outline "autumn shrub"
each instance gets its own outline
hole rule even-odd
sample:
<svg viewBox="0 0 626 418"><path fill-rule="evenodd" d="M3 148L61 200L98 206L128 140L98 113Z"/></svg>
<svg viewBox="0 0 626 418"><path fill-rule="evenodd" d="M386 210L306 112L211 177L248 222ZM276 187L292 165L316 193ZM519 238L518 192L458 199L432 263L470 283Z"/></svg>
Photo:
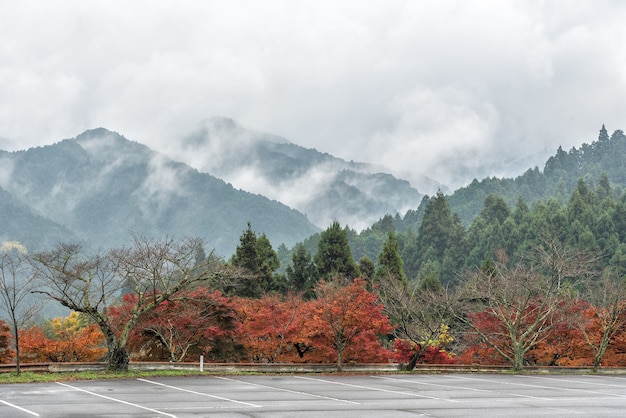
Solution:
<svg viewBox="0 0 626 418"><path fill-rule="evenodd" d="M235 308L231 301L218 291L211 291L205 288L199 288L181 293L175 298L161 302L154 310L142 316L131 333L128 346L132 359L143 361L198 361L201 355L208 361L236 361L241 358L240 345L234 338L239 334ZM114 323L125 323L137 301L136 295L128 294L123 297L122 304L109 310Z"/></svg>
<svg viewBox="0 0 626 418"><path fill-rule="evenodd" d="M311 356L312 348L302 333L305 319L308 315L309 303L303 301L300 296L291 294L287 296L273 295L266 295L259 299L241 298L236 298L235 303L240 323L239 339L245 348L246 360L254 362L272 363L277 362L301 362L309 360Z"/></svg>
<svg viewBox="0 0 626 418"><path fill-rule="evenodd" d="M353 282L345 283L339 280L335 282L322 282L316 288L316 299L304 301L300 295L281 296L277 295L270 295L257 299L240 298L235 301L241 322L241 340L246 350L248 360L256 362L298 362L321 363L338 362L339 367L344 363L388 362L393 356L392 352L384 347L380 339L392 330L387 316L383 314L383 308L375 294L367 290L365 281L356 278Z"/></svg>
<svg viewBox="0 0 626 418"><path fill-rule="evenodd" d="M418 357L417 364L453 364L457 363L457 358L452 355L439 344L426 346L423 350L421 345L405 339L394 339L393 354L394 361L403 364L407 364L417 353Z"/></svg>
<svg viewBox="0 0 626 418"><path fill-rule="evenodd" d="M328 353L328 358L336 360L337 365L340 370L343 363L354 362L358 363L369 362L387 362L393 357L392 353L381 344L380 338L390 333L393 329L387 316L383 313L384 307L380 302L376 294L367 290L367 282L357 278L347 284L340 279L333 281L318 283L315 290L316 299L311 302L311 319L307 324L306 334L315 348Z"/></svg>
<svg viewBox="0 0 626 418"><path fill-rule="evenodd" d="M20 336L21 358L22 362L81 362L98 361L102 359L106 353L104 345L104 336L97 325L87 323L85 319L75 311L65 318L58 317L46 322L42 327L35 326L22 330Z"/></svg>
<svg viewBox="0 0 626 418"><path fill-rule="evenodd" d="M11 331L9 326L5 321L0 320L0 363L11 363L15 356L15 351L11 348L12 338Z"/></svg>

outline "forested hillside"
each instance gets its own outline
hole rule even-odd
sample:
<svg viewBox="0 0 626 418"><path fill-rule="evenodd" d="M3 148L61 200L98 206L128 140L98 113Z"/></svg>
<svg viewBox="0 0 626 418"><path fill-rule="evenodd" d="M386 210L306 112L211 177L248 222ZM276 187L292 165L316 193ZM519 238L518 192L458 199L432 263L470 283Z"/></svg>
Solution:
<svg viewBox="0 0 626 418"><path fill-rule="evenodd" d="M434 268L441 273L442 282L458 283L460 272L465 269L477 267L482 262L495 257L495 251L503 247L511 257L529 247L534 239L549 232L557 234L564 242L579 247L589 244L588 250L602 251L605 257L619 259L624 243L622 213L625 198L622 194L626 184L626 173L623 169L623 163L626 159L626 137L622 130L616 130L610 137L603 125L597 140L566 152L559 148L556 154L548 159L542 172L536 167L513 179L486 178L481 181L474 180L470 185L447 196L442 193L423 198L420 206L403 215L387 215L360 233L346 226L345 230L355 259L367 258L375 262L389 231L396 231L406 273L409 278L418 278ZM317 233L303 242L306 249L314 255L319 238ZM283 265L289 263L292 251L278 251ZM587 215L582 219L574 217L584 209Z"/></svg>
<svg viewBox="0 0 626 418"><path fill-rule="evenodd" d="M186 162L203 172L210 173L231 183L236 187L277 200L305 214L316 225L323 228L336 219L357 229L366 228L386 213L403 212L418 205L422 195L417 189L436 190L437 183L423 176L419 184L413 185L386 172L385 168L341 159L326 153L296 145L284 138L247 129L228 118L212 118L205 121L193 132L172 147L172 154L180 161ZM215 158L215 153L219 153L219 158Z"/></svg>
<svg viewBox="0 0 626 418"><path fill-rule="evenodd" d="M108 248L120 245L128 240L130 231L156 237L168 235L179 236L200 236L206 240L208 246L224 256L233 253L240 232L249 221L266 233L273 241L290 245L318 230L303 214L262 196L239 190L224 181L175 161L119 134L102 129L96 129L52 145L15 152L0 151L2 199L0 203L0 225L5 225L0 234L3 240L23 242L30 249L41 249L60 241L81 242L95 248Z"/></svg>
<svg viewBox="0 0 626 418"><path fill-rule="evenodd" d="M610 174L599 171L604 164L599 156L610 152L616 166L624 138L620 130L607 140L604 128L599 141L566 154L561 151L546 164L548 174L533 170L522 177L535 173L538 184L548 187L556 179L555 190L566 190L573 180L567 174L578 175L571 192L526 202L521 194L512 205L495 192L486 195L477 214L467 225L451 205L452 197L439 192L402 217L389 215L359 234L335 221L325 230L290 248L281 244L275 249L268 234L255 232L253 223L248 223L229 262L205 253L202 240L156 240L134 235L135 247L109 250L106 257L87 253L78 246L64 245L26 258L18 246L9 246L0 261L7 278L18 276L31 288L4 279L2 288L31 290L84 314L80 317L59 318L24 330L24 361L67 361L64 353L48 347L83 346L71 359L97 359L103 357L103 340L110 369L126 369L129 359L183 361L204 355L216 361L293 362L336 362L338 370L344 362L399 361L411 368L417 363L509 364L515 371L530 365L626 366L626 196L615 166L607 164ZM88 137L62 144L70 148L57 156L75 155L89 162L93 157L111 163L110 148ZM42 175L19 184L42 198L50 199L50 185L78 190L77 185L54 182ZM124 158L142 158L143 149L116 137L119 146L129 146ZM0 345L9 346L10 329L0 321ZM114 171L143 168L121 162L109 168ZM79 332L69 336L63 329L80 320ZM162 174L159 182L171 195L175 189ZM76 164L72 168L88 179L87 165ZM163 169L190 170L171 163L158 166ZM6 349L3 362L20 356ZM492 180L468 188L498 184ZM97 205L91 211L106 216ZM76 274L96 280L76 280ZM15 265L26 265L24 270L11 269ZM119 336L112 329L125 329Z"/></svg>
<svg viewBox="0 0 626 418"><path fill-rule="evenodd" d="M306 283L309 289L328 275L318 269L324 256L335 260L336 267L356 264L357 273L350 267L337 267L334 274L339 277L362 276L377 293L386 313L397 326L393 334L396 353L404 351L410 368L417 362L452 362L488 364L508 364L518 371L527 365L592 365L596 370L603 365L622 366L626 364L626 250L626 195L621 162L625 159L625 136L618 130L609 139L603 127L598 141L566 153L561 150L547 162L545 172L531 170L516 180L487 180L475 183L464 190L482 191L486 194L475 217L466 225L451 203L454 197L438 193L404 216L386 216L361 234L337 224L299 244L291 254L287 251L278 252L287 263L287 284ZM521 190L533 191L531 183L540 188L526 195L532 203L527 203L521 193L512 205L496 191L504 184L522 185ZM329 236L339 236L340 230L352 251L346 255L336 250L341 240L336 238L329 243ZM449 358L446 349L458 355ZM554 190L551 197L545 190Z"/></svg>
<svg viewBox="0 0 626 418"><path fill-rule="evenodd" d="M626 137L622 130L617 130L609 137L607 130L603 124L597 139L589 144L585 143L580 148L573 148L566 153L560 146L555 154L548 159L542 171L536 167L528 170L522 175L515 178L507 178L499 179L494 177L486 178L480 181L476 180L466 187L457 190L449 196L449 203L453 211L459 215L467 227L478 214L486 197L490 194L502 197L509 206L515 205L519 196L530 206L539 201L554 198L561 203L565 203L581 178L588 182L597 183L604 173L611 183L622 188L626 187L626 172L623 167L626 156Z"/></svg>

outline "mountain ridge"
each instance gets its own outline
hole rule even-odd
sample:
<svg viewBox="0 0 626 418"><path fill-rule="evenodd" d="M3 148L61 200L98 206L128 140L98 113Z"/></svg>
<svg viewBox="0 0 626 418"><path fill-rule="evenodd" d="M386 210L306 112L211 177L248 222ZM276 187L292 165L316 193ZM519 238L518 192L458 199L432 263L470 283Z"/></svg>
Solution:
<svg viewBox="0 0 626 418"><path fill-rule="evenodd" d="M208 173L202 173L183 163L177 162L137 142L131 141L119 134L102 128L86 131L74 138L66 139L51 145L20 151L0 153L0 159L4 166L0 187L35 216L48 219L51 224L63 225L73 237L79 237L94 247L107 247L125 245L131 231L152 236L200 236L221 254L232 254L247 221L263 232L274 242L290 245L318 230L304 215L276 201L240 190ZM6 240L25 240L28 234L13 232L12 236L2 236ZM2 212L0 217L6 224L8 213ZM24 232L29 230L29 225L21 225ZM45 242L53 239L47 236Z"/></svg>
<svg viewBox="0 0 626 418"><path fill-rule="evenodd" d="M386 213L401 213L418 205L423 195L406 180L397 178L377 166L365 163L344 160L326 153L297 145L282 137L248 129L227 118L212 118L204 121L173 146L168 149L168 153L202 171L211 173L242 189L261 194L282 202L306 214L309 219L320 228L325 228L337 219L358 229L366 228ZM209 158L214 154L220 154L220 159Z"/></svg>

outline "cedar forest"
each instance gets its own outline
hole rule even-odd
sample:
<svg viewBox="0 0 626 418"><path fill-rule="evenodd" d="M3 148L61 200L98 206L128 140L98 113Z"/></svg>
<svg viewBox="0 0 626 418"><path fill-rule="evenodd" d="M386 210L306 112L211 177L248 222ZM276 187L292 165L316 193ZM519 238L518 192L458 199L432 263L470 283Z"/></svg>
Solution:
<svg viewBox="0 0 626 418"><path fill-rule="evenodd" d="M265 234L257 234L248 223L234 255L227 261L205 251L201 240L195 238L154 240L135 234L130 246L91 255L75 244L61 244L49 251L27 255L18 243L6 243L0 255L0 306L8 320L0 322L0 363L19 363L106 360L110 369L126 369L129 361L197 361L201 355L215 362L334 362L340 370L344 363L399 362L411 369L418 363L504 364L518 371L529 365L590 366L594 368L626 365L626 192L621 191L625 181L597 170L589 170L572 183L570 194L563 193L571 179L560 177L550 196L529 198L527 185L520 189L512 205L510 193L487 192L479 212L468 220L470 209L458 201L470 188L448 197L441 192L423 201L419 208L402 217L389 215L359 234L335 221L325 231L287 250L282 244L276 251ZM609 138L603 126L598 141L567 153L561 150L547 162L544 176L560 176L568 169L579 170L604 147L622 172L623 154L610 149L626 142L621 130ZM70 309L68 317L36 321L40 303L53 300ZM472 183L473 190L497 189L495 179Z"/></svg>

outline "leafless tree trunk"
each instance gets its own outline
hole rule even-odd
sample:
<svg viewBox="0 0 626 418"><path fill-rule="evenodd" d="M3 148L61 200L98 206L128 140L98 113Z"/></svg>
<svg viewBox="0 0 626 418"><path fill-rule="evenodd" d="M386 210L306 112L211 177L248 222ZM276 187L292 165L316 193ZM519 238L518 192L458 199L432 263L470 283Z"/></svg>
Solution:
<svg viewBox="0 0 626 418"><path fill-rule="evenodd" d="M456 301L462 301L461 308L457 307L454 311L458 319L466 323L470 329L511 364L516 371L523 369L525 354L537 343L545 338L554 325L553 320L564 299L570 297L570 290L574 284L593 274L593 265L597 259L596 256L569 250L555 238L543 237L526 259L526 263L508 267L505 252L499 252L495 271L479 271L471 275L457 295ZM476 322L474 314L480 312L486 314L498 324L497 330L488 330Z"/></svg>
<svg viewBox="0 0 626 418"><path fill-rule="evenodd" d="M20 342L20 329L31 320L43 308L43 301L31 293L36 285L36 274L20 246L13 248L4 248L0 250L0 309L6 313L11 324L16 356L16 373L20 374L21 357Z"/></svg>
<svg viewBox="0 0 626 418"><path fill-rule="evenodd" d="M418 281L405 282L392 276L388 276L381 280L378 290L379 296L391 323L396 326L394 333L396 337L408 340L418 345L420 349L413 355L406 367L408 371L413 369L428 346L427 342L437 339L440 334L443 325L449 325L454 319L449 310L445 309L445 290L423 289Z"/></svg>
<svg viewBox="0 0 626 418"><path fill-rule="evenodd" d="M191 238L178 241L168 238L161 240L152 240L139 235L133 235L133 246L111 250L105 254L85 255L79 246L62 244L52 251L38 254L34 257L46 287L39 291L69 308L87 315L99 326L104 335L108 350L107 357L108 368L112 370L127 370L129 359L127 346L130 333L143 315L155 309L160 303L193 286L228 274L225 265L214 256L210 256L202 263L196 263L196 255L202 244L201 239ZM119 301L122 292L135 294L137 300L124 323L115 324L108 309Z"/></svg>
<svg viewBox="0 0 626 418"><path fill-rule="evenodd" d="M588 317L571 318L575 325L582 333L587 343L594 354L594 371L599 370L603 358L613 338L617 333L622 332L626 329L626 282L622 279L617 278L607 270L600 280L589 280L585 285L584 297L591 305L592 316L599 328L592 333L587 322Z"/></svg>

